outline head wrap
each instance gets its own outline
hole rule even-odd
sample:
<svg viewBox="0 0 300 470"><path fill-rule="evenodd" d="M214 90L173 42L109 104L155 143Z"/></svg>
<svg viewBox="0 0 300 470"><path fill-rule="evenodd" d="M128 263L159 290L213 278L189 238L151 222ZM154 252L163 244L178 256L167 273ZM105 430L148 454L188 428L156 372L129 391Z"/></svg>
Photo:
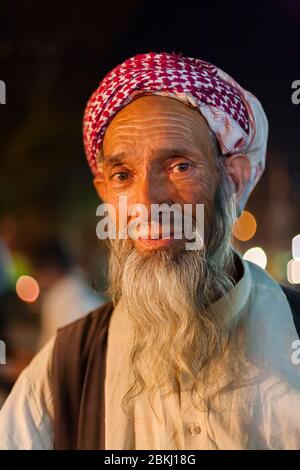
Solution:
<svg viewBox="0 0 300 470"><path fill-rule="evenodd" d="M97 155L106 129L116 113L138 96L147 93L174 98L198 110L204 117L218 141L223 155L245 155L249 160L251 168L251 174L240 202L240 211L244 206L249 196L264 170L268 132L268 124L266 116L260 103L255 96L240 86L236 81L223 71L215 66L202 60L171 53L157 53L152 52L145 54L140 54L128 59L107 74L89 100L85 110L83 126L84 145L87 159L93 173L97 174Z"/></svg>

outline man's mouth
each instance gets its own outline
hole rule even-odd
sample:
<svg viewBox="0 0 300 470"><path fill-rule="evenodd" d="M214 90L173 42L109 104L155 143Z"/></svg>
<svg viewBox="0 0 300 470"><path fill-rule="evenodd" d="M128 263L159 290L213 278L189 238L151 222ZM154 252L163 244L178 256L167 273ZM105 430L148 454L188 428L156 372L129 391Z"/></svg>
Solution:
<svg viewBox="0 0 300 470"><path fill-rule="evenodd" d="M136 244L141 246L147 249L152 249L166 247L172 245L176 240L173 233L170 233L169 237L162 238L163 234L159 234L159 238L151 238L151 236L146 236L138 237L136 241Z"/></svg>

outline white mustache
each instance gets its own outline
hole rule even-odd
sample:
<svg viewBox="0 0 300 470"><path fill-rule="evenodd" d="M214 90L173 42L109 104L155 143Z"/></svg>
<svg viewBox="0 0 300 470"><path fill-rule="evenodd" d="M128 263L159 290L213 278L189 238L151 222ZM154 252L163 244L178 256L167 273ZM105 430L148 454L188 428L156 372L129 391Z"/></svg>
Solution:
<svg viewBox="0 0 300 470"><path fill-rule="evenodd" d="M133 219L127 224L119 229L119 237L122 239L129 237L134 240L141 238L152 238L150 239L168 238L172 237L176 239L184 239L191 240L199 238L199 234L203 233L197 226L191 215L187 214L183 214L183 217L177 218L171 223L164 223L156 221L149 221L148 218L143 221L140 217Z"/></svg>

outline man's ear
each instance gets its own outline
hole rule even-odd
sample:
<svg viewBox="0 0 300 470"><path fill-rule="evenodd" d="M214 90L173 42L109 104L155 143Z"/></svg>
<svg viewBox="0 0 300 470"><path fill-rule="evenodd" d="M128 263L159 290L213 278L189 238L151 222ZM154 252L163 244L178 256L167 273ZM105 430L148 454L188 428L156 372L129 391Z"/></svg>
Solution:
<svg viewBox="0 0 300 470"><path fill-rule="evenodd" d="M104 202L106 201L107 185L102 171L99 171L96 175L93 180L93 184L95 188L100 199Z"/></svg>
<svg viewBox="0 0 300 470"><path fill-rule="evenodd" d="M225 159L225 166L227 174L230 176L234 184L237 197L238 202L239 201L251 176L251 168L250 163L248 158L244 155L238 154L240 155L233 155Z"/></svg>

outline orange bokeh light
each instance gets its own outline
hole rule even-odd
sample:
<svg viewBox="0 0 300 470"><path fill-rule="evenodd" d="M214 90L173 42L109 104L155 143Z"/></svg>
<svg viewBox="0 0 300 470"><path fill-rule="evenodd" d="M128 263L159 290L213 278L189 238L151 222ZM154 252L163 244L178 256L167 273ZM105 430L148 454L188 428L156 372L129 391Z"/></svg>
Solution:
<svg viewBox="0 0 300 470"><path fill-rule="evenodd" d="M257 223L255 218L251 213L247 211L243 211L241 215L236 221L233 228L233 234L235 238L241 241L247 241L251 239L254 235L256 233L257 227Z"/></svg>
<svg viewBox="0 0 300 470"><path fill-rule="evenodd" d="M19 298L25 302L31 303L36 301L39 295L40 290L37 281L33 278L31 276L23 275L17 280L16 287L16 292Z"/></svg>

